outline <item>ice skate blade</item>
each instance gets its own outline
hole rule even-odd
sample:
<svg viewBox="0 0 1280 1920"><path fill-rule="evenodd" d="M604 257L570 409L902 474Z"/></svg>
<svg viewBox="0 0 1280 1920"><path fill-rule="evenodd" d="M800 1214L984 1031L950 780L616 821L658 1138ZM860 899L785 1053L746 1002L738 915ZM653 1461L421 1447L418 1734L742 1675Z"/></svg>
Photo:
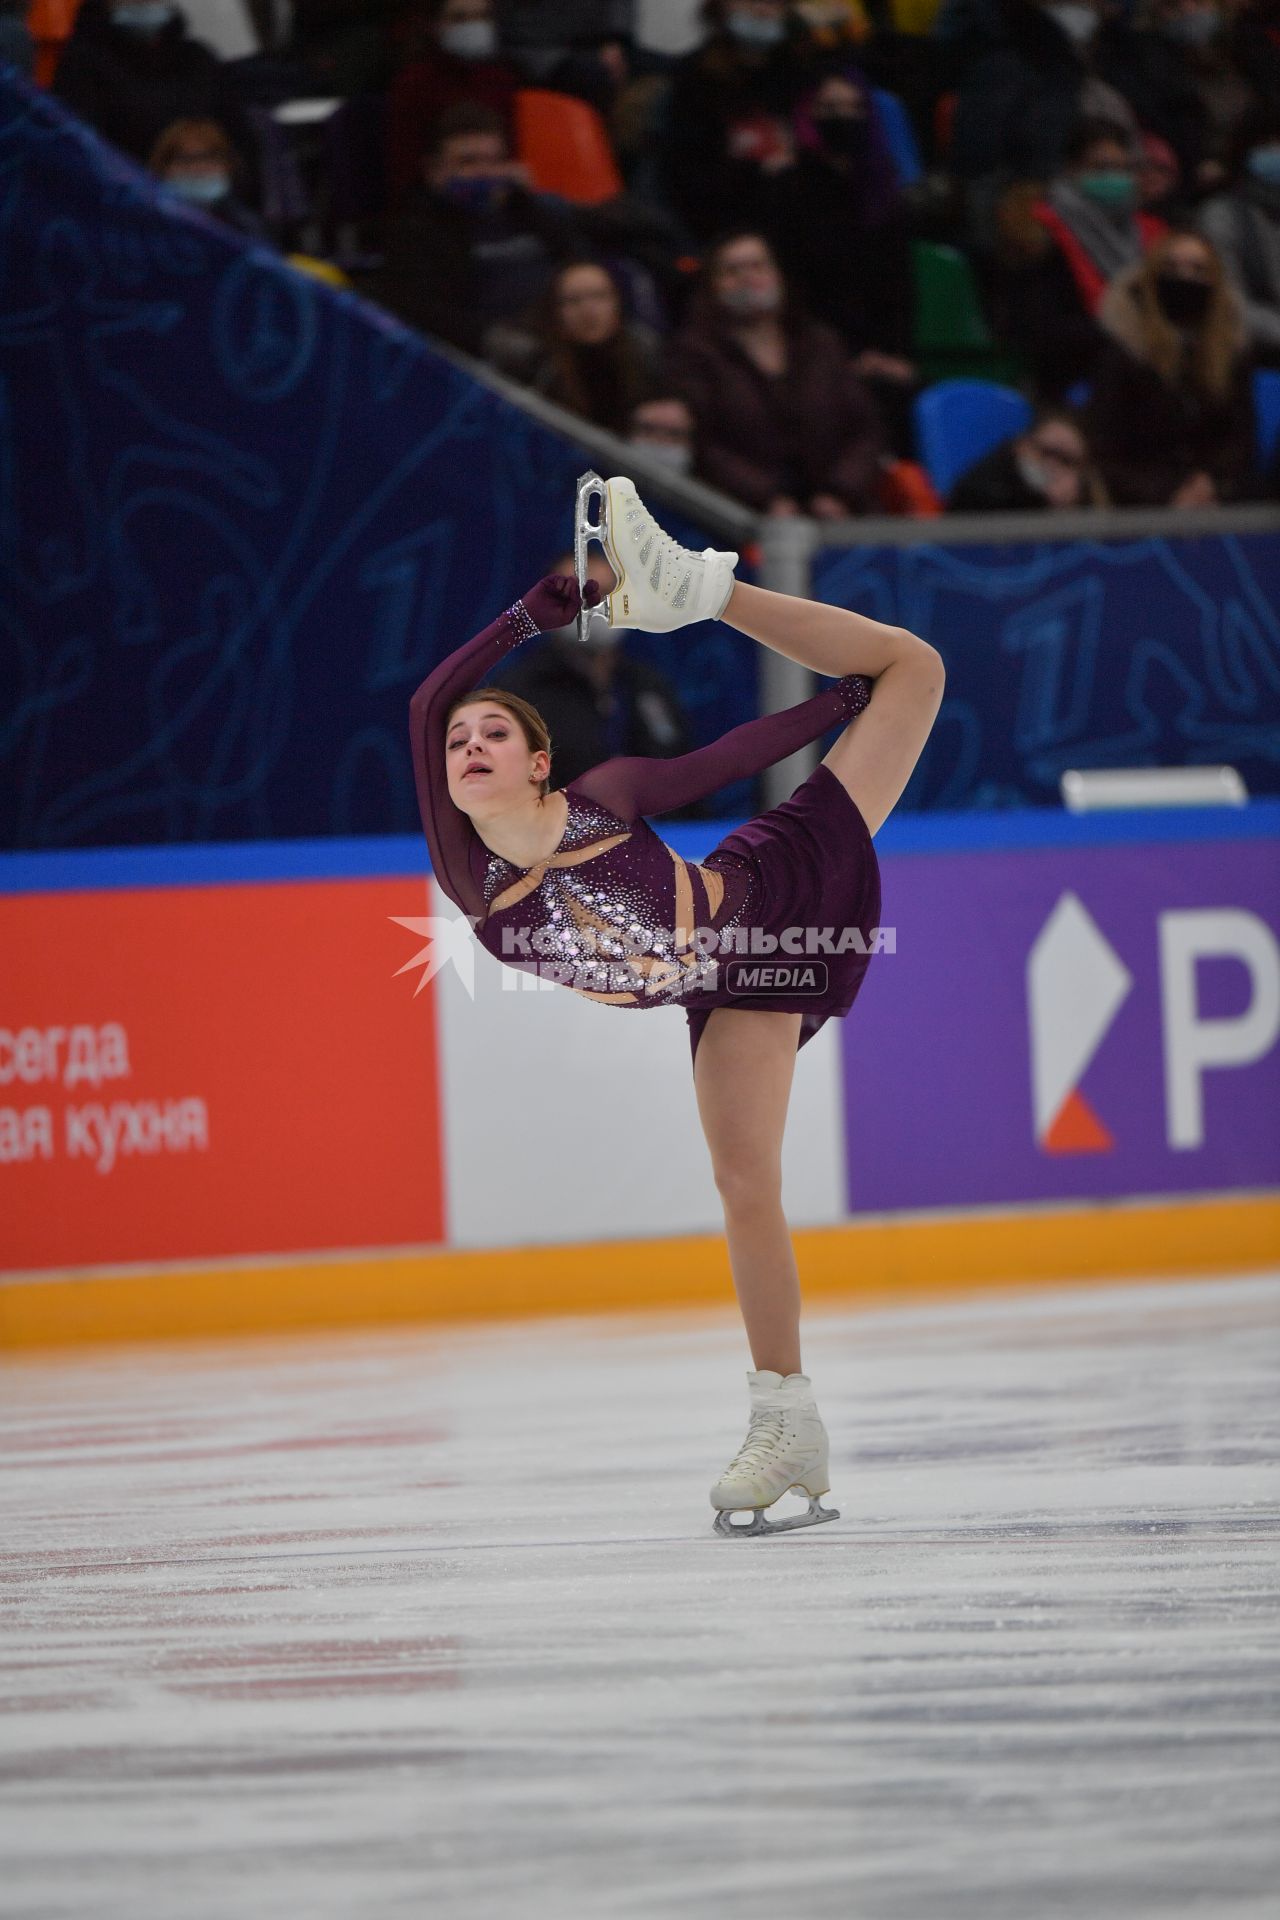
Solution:
<svg viewBox="0 0 1280 1920"><path fill-rule="evenodd" d="M782 1520L770 1522L765 1517L766 1509L755 1508L751 1522L744 1524L733 1524L732 1513L740 1509L723 1510L718 1513L713 1524L716 1532L724 1536L739 1537L756 1537L804 1528L839 1518L839 1510L820 1506L820 1496L810 1496L808 1512Z"/></svg>
<svg viewBox="0 0 1280 1920"><path fill-rule="evenodd" d="M584 594L588 578L588 541L594 538L608 551L608 498L605 481L593 470L588 470L578 479L575 509L574 555L576 573L580 594ZM609 621L604 601L595 610L582 604L576 622L578 640L584 641L588 638L593 620ZM598 518L592 521L590 512L593 499L599 502Z"/></svg>

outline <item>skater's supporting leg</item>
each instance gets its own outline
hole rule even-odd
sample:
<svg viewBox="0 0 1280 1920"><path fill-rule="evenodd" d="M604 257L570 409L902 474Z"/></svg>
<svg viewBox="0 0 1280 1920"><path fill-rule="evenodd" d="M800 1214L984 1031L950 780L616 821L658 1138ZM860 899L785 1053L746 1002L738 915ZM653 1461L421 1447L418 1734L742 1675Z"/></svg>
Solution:
<svg viewBox="0 0 1280 1920"><path fill-rule="evenodd" d="M794 1251L781 1201L781 1149L799 1036L800 1014L717 1007L710 1013L698 1043L694 1072L696 1097L723 1208L734 1281L755 1367L787 1375L800 1372L800 1291Z"/></svg>
<svg viewBox="0 0 1280 1920"><path fill-rule="evenodd" d="M869 706L843 732L823 759L854 799L872 835L878 831L904 790L934 722L941 702L945 675L941 655L911 632L851 612L737 583L721 618L777 651L829 676L863 673L876 681Z"/></svg>

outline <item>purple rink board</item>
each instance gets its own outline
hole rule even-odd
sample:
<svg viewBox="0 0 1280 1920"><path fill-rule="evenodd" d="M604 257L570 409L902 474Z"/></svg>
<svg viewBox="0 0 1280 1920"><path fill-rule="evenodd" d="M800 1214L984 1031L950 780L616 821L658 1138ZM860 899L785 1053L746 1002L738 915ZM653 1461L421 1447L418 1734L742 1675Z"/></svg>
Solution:
<svg viewBox="0 0 1280 1920"><path fill-rule="evenodd" d="M1280 852L1274 837L883 855L883 923L896 930L896 951L874 956L857 1003L841 1027L850 1212L1273 1187L1280 1184Z"/></svg>

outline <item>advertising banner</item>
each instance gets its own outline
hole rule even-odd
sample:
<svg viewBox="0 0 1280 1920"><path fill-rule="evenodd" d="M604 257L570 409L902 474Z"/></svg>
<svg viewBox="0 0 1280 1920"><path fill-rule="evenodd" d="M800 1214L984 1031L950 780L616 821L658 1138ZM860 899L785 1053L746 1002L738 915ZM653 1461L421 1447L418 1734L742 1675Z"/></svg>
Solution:
<svg viewBox="0 0 1280 1920"><path fill-rule="evenodd" d="M884 921L895 928L895 950L874 959L860 1000L842 1031L849 1205L855 1211L1257 1188L1280 1185L1280 859L1271 838L923 853L885 862Z"/></svg>
<svg viewBox="0 0 1280 1920"><path fill-rule="evenodd" d="M402 877L18 894L0 899L0 1267L12 1270L439 1242L444 1236L434 992L429 984L407 1018L404 994L391 989L387 916L423 912L423 882Z"/></svg>

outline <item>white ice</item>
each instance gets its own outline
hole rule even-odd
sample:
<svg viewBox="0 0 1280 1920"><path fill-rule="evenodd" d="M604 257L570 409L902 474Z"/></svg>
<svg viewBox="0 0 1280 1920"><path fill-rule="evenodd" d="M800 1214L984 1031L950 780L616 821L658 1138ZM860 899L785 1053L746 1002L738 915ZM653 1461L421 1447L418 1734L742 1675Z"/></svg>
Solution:
<svg viewBox="0 0 1280 1920"><path fill-rule="evenodd" d="M765 1541L715 1537L707 1490L745 1432L747 1351L734 1313L616 1317L46 1357L8 1364L0 1378L4 1519L0 1563L0 1914L37 1920L379 1920L383 1917L760 1920L1120 1920L1275 1920L1280 1911L1280 1278L1257 1277L806 1315L804 1357L831 1433L835 1523Z"/></svg>

